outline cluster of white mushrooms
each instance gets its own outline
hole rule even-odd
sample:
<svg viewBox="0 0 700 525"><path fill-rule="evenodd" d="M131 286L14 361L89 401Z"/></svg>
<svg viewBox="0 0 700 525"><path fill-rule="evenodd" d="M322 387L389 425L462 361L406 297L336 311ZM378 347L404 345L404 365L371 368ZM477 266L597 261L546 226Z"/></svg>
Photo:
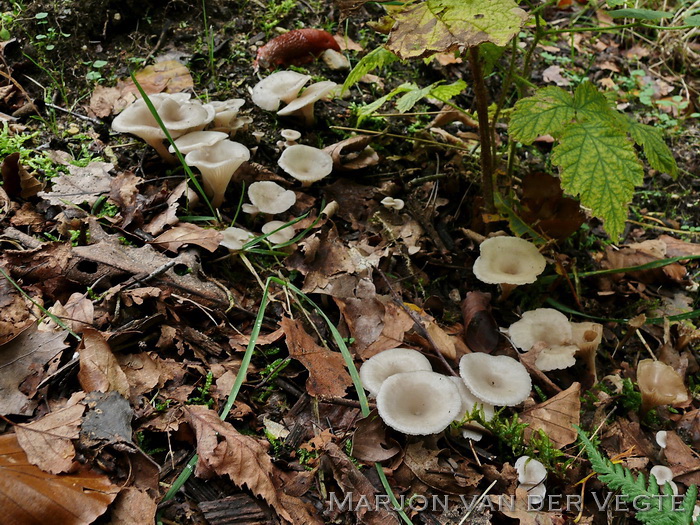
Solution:
<svg viewBox="0 0 700 525"><path fill-rule="evenodd" d="M433 371L428 359L418 351L405 348L394 348L379 353L367 360L360 368L360 379L372 398L376 397L377 409L381 418L389 427L409 435L426 435L438 433L444 430L454 421L461 422L478 406L482 408L486 421L494 416L494 406L512 406L521 403L530 395L531 379L523 365L511 357L476 353L464 355L460 362L460 378L446 376ZM463 436L478 440L482 434L466 428Z"/></svg>

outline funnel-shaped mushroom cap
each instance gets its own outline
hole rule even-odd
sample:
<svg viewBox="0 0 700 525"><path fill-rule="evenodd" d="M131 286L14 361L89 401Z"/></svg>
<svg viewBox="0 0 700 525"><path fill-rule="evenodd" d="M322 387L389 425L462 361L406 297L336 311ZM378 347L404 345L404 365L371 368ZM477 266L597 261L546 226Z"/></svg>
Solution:
<svg viewBox="0 0 700 525"><path fill-rule="evenodd" d="M587 355L596 352L602 340L603 328L602 324L591 322L581 322L579 323L571 323L572 333L572 343L576 345L580 350L580 354Z"/></svg>
<svg viewBox="0 0 700 525"><path fill-rule="evenodd" d="M213 122L213 127L218 128L225 128L229 127L231 123L237 116L241 108L245 104L245 99L230 99L225 101L213 101L209 103L215 109L215 116Z"/></svg>
<svg viewBox="0 0 700 525"><path fill-rule="evenodd" d="M281 116L300 116L306 125L311 125L314 121L314 105L317 101L326 96L338 85L334 82L330 81L322 81L308 87L299 98L293 100L284 108L276 113Z"/></svg>
<svg viewBox="0 0 700 525"><path fill-rule="evenodd" d="M284 150L278 160L278 165L286 172L294 178L300 181L305 186L322 179L332 172L333 166L332 156L320 149L305 145L291 145Z"/></svg>
<svg viewBox="0 0 700 525"><path fill-rule="evenodd" d="M677 485L673 481L674 475L672 469L666 466L660 465L656 465L650 469L650 475L656 478L657 483L660 487L664 487L665 483L669 483L674 494L678 494L678 489Z"/></svg>
<svg viewBox="0 0 700 525"><path fill-rule="evenodd" d="M207 194L212 200L212 206L219 207L223 201L226 189L235 171L250 158L250 152L246 147L239 143L228 140L223 140L211 146L202 148L191 152L186 155L185 160L188 165L197 167L202 175L203 185Z"/></svg>
<svg viewBox="0 0 700 525"><path fill-rule="evenodd" d="M251 96L254 103L261 108L268 111L277 111L281 101L288 102L295 99L301 89L311 78L309 75L305 75L292 71L280 71L270 75L254 86Z"/></svg>
<svg viewBox="0 0 700 525"><path fill-rule="evenodd" d="M439 433L449 426L461 409L462 401L456 385L447 377L431 371L417 371L395 374L386 379L382 384L377 396L377 407L379 415L389 427L409 435L425 435Z"/></svg>
<svg viewBox="0 0 700 525"><path fill-rule="evenodd" d="M519 362L507 356L494 356L483 353L471 353L463 356L460 361L460 374L465 384L476 397L487 403L498 406L511 406L519 404L529 396L531 388L531 379L525 367Z"/></svg>
<svg viewBox="0 0 700 525"><path fill-rule="evenodd" d="M291 226L285 226L286 223L282 221L270 221L262 226L261 231L265 234L270 234L267 238L271 243L276 245L285 243L291 240L295 234L295 229Z"/></svg>
<svg viewBox="0 0 700 525"><path fill-rule="evenodd" d="M229 136L225 133L216 131L196 131L182 136L174 141L178 149L182 155L186 155L191 152L201 148L206 148L226 139ZM169 148L170 153L175 153L175 148L171 145Z"/></svg>
<svg viewBox="0 0 700 525"><path fill-rule="evenodd" d="M508 330L511 340L516 347L524 351L528 351L537 343L544 342L548 346L570 344L572 340L572 327L566 316L557 310L546 308L541 308L525 312L520 320L512 324Z"/></svg>
<svg viewBox="0 0 700 525"><path fill-rule="evenodd" d="M563 369L573 366L576 361L574 355L579 350L577 346L573 345L556 345L543 348L537 356L535 366L544 372Z"/></svg>
<svg viewBox="0 0 700 525"><path fill-rule="evenodd" d="M480 246L480 255L476 260L473 266L474 275L482 282L490 284L500 284L521 285L535 282L539 274L545 269L546 260L539 252L535 245L523 239L512 237L494 237L485 240Z"/></svg>
<svg viewBox="0 0 700 525"><path fill-rule="evenodd" d="M462 420L467 414L472 412L476 406L481 407L486 421L490 421L495 416L495 410L494 406L476 397L466 386L461 378L452 376L448 377L457 385L462 401L462 409L459 415L455 420Z"/></svg>
<svg viewBox="0 0 700 525"><path fill-rule="evenodd" d="M523 485L527 485L534 486L539 484L546 480L547 475L547 471L543 464L537 460L528 456L521 456L515 462L514 467L518 475L518 482Z"/></svg>
<svg viewBox="0 0 700 525"><path fill-rule="evenodd" d="M229 227L222 231L223 237L220 245L225 247L232 251L238 251L242 249L244 244L251 240L254 236L252 233L240 228L234 227Z"/></svg>
<svg viewBox="0 0 700 525"><path fill-rule="evenodd" d="M290 208L296 201L296 196L294 192L290 190L286 190L277 183L270 181L260 181L250 185L248 191L248 195L251 202L260 212L270 214L282 213Z"/></svg>
<svg viewBox="0 0 700 525"><path fill-rule="evenodd" d="M416 350L404 348L395 348L382 351L376 354L362 364L359 372L361 381L365 389L369 391L371 396L376 396L382 384L386 379L394 374L417 371L432 371L431 364L425 356Z"/></svg>
<svg viewBox="0 0 700 525"><path fill-rule="evenodd" d="M655 407L663 405L674 405L686 402L689 398L682 378L672 367L661 362L648 359L638 362L637 373L637 381L642 397L642 411L645 412Z"/></svg>
<svg viewBox="0 0 700 525"><path fill-rule="evenodd" d="M173 98L169 98L164 100L158 109L158 114L173 138L178 137L186 133L203 129L208 124L214 119L215 111L211 105L207 104L202 104L199 100L195 100L184 102L180 102Z"/></svg>

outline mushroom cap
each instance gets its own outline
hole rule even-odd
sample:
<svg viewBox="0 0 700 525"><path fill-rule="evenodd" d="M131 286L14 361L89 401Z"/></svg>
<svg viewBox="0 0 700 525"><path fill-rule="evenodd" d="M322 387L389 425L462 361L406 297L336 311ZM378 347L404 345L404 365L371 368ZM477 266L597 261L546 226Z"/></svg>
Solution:
<svg viewBox="0 0 700 525"><path fill-rule="evenodd" d="M232 251L237 251L242 249L244 244L255 237L252 233L240 228L234 227L229 227L222 231L223 237L220 245L225 247Z"/></svg>
<svg viewBox="0 0 700 525"><path fill-rule="evenodd" d="M261 231L265 234L270 234L267 238L271 243L276 245L285 243L291 240L295 234L295 229L291 226L284 226L288 223L281 221L270 221L262 226Z"/></svg>
<svg viewBox="0 0 700 525"><path fill-rule="evenodd" d="M543 348L537 356L535 362L535 366L544 372L555 370L564 369L573 366L576 362L574 355L580 349L574 345L554 345L554 346Z"/></svg>
<svg viewBox="0 0 700 525"><path fill-rule="evenodd" d="M504 355L494 356L483 353L472 353L462 356L460 363L460 375L465 384L474 395L481 400L496 406L513 406L522 402L530 395L531 385L531 378L524 366L514 359Z"/></svg>
<svg viewBox="0 0 700 525"><path fill-rule="evenodd" d="M213 122L213 127L220 128L227 128L237 116L241 108L245 103L244 99L235 98L222 101L213 101L209 103L215 109L215 116Z"/></svg>
<svg viewBox="0 0 700 525"><path fill-rule="evenodd" d="M282 153L278 160L278 165L292 177L306 184L318 181L322 179L332 172L333 166L332 156L320 149L305 145L297 145L288 146Z"/></svg>
<svg viewBox="0 0 700 525"><path fill-rule="evenodd" d="M563 313L551 308L540 308L523 313L522 318L510 326L508 330L511 341L518 348L524 351L530 350L536 343L543 342L550 346L569 344L572 340L572 329L571 324Z"/></svg>
<svg viewBox="0 0 700 525"><path fill-rule="evenodd" d="M288 102L295 99L301 89L312 77L292 71L280 71L270 75L258 83L254 86L251 94L252 100L258 107L268 111L277 111L281 101Z"/></svg>
<svg viewBox="0 0 700 525"><path fill-rule="evenodd" d="M659 446L663 449L665 449L667 445L667 431L661 430L656 433L655 438L656 441Z"/></svg>
<svg viewBox="0 0 700 525"><path fill-rule="evenodd" d="M276 113L281 116L290 116L297 115L301 116L307 125L312 124L314 120L314 104L320 99L328 95L331 91L337 87L337 83L330 81L323 81L311 85L304 91L300 97L294 100L290 101L286 107Z"/></svg>
<svg viewBox="0 0 700 525"><path fill-rule="evenodd" d="M393 374L382 383L376 398L378 412L383 421L391 428L409 435L426 435L438 433L447 428L461 410L462 402L457 386L445 376L431 371L415 371Z"/></svg>
<svg viewBox="0 0 700 525"><path fill-rule="evenodd" d="M169 98L164 100L157 110L162 122L173 138L175 138L190 132L203 129L206 125L213 121L215 114L214 108L208 104L203 104L198 100L193 100L180 103L177 99Z"/></svg>
<svg viewBox="0 0 700 525"><path fill-rule="evenodd" d="M299 140L301 137L301 132L291 129L283 129L280 133L283 138L287 141L293 142Z"/></svg>
<svg viewBox="0 0 700 525"><path fill-rule="evenodd" d="M383 205L387 208L397 210L397 211L403 209L405 202L401 199L397 199L387 196L380 201L382 205Z"/></svg>
<svg viewBox="0 0 700 525"><path fill-rule="evenodd" d="M260 212L271 214L281 213L289 209L296 201L296 196L294 192L290 190L286 190L277 183L270 181L260 181L251 184L248 189L248 196L251 202Z"/></svg>
<svg viewBox="0 0 700 525"><path fill-rule="evenodd" d="M514 467L518 474L518 482L522 485L533 487L540 484L547 479L547 471L543 464L537 460L528 456L521 456L515 462Z"/></svg>
<svg viewBox="0 0 700 525"><path fill-rule="evenodd" d="M453 381L457 386L462 400L462 408L460 414L455 420L458 421L463 419L465 415L472 412L476 406L481 406L486 421L490 421L495 415L495 410L494 406L476 397L466 386L461 378L452 376L448 378Z"/></svg>
<svg viewBox="0 0 700 525"><path fill-rule="evenodd" d="M650 475L655 477L659 486L663 486L667 482L671 482L674 477L673 471L669 467L661 465L656 465L650 469Z"/></svg>
<svg viewBox="0 0 700 525"><path fill-rule="evenodd" d="M637 372L637 381L642 397L642 410L646 411L657 406L664 405L673 405L683 403L688 400L688 396L683 379L672 367L659 361L655 361L650 359L644 359L638 363Z"/></svg>
<svg viewBox="0 0 700 525"><path fill-rule="evenodd" d="M570 323L572 330L572 337L571 342L579 348L581 354L586 355L590 353L595 353L599 346L602 340L603 331L603 327L601 324L593 322L582 322L578 323Z"/></svg>
<svg viewBox="0 0 700 525"><path fill-rule="evenodd" d="M220 206L223 200L226 189L235 171L250 158L250 151L242 144L228 140L223 140L209 146L192 151L185 156L185 161L188 165L197 167L201 173L205 191L212 199L212 205L216 207Z"/></svg>
<svg viewBox="0 0 700 525"><path fill-rule="evenodd" d="M501 236L487 239L480 244L480 255L476 260L473 266L474 275L481 281L488 284L502 284L521 285L535 282L538 275L544 271L546 264L546 260L539 252L536 246L530 242L516 237Z"/></svg>
<svg viewBox="0 0 700 525"><path fill-rule="evenodd" d="M198 149L208 147L226 139L229 136L225 133L216 131L196 131L182 136L175 140L174 142L181 154L186 155L189 153ZM175 153L175 149L172 145L168 148L171 153Z"/></svg>
<svg viewBox="0 0 700 525"><path fill-rule="evenodd" d="M377 395L383 382L389 377L395 374L416 371L432 371L432 367L428 359L421 353L415 350L406 348L393 348L377 353L362 364L359 371L360 378L364 388L370 392L371 396Z"/></svg>

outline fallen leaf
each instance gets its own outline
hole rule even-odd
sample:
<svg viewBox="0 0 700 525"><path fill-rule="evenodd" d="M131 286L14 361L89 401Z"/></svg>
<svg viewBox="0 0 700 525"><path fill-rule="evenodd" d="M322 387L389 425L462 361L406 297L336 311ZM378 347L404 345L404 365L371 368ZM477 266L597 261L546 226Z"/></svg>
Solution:
<svg viewBox="0 0 700 525"><path fill-rule="evenodd" d="M82 447L97 448L107 445L113 446L119 450L133 453L138 450L132 440L132 429L131 424L134 414L128 400L115 391L105 392L92 392L88 394L83 402L88 408L83 420L80 436Z"/></svg>
<svg viewBox="0 0 700 525"><path fill-rule="evenodd" d="M522 188L522 195L518 212L522 219L538 231L549 237L560 239L566 238L577 230L586 219L585 215L578 202L574 199L564 196L560 184L560 179L542 172L530 172L523 177Z"/></svg>
<svg viewBox="0 0 700 525"><path fill-rule="evenodd" d="M387 428L383 423L376 411L372 411L368 416L358 420L355 426L352 443L352 456L362 461L370 463L386 461L399 454L401 450L396 441L388 437L387 432Z"/></svg>
<svg viewBox="0 0 700 525"><path fill-rule="evenodd" d="M333 162L333 169L339 171L351 171L366 168L375 165L379 162L379 157L375 150L368 145L375 138L368 135L357 135L326 147L324 151L331 155Z"/></svg>
<svg viewBox="0 0 700 525"><path fill-rule="evenodd" d="M700 459L697 454L687 445L681 439L675 431L667 431L667 444L664 452L668 465L673 472L674 480L682 483L688 486L692 484L700 484Z"/></svg>
<svg viewBox="0 0 700 525"><path fill-rule="evenodd" d="M497 324L491 313L491 295L476 291L466 293L466 297L461 304L461 309L464 322L464 339L467 345L472 351L477 352L491 353L497 347L501 337L499 329Z"/></svg>
<svg viewBox="0 0 700 525"><path fill-rule="evenodd" d="M82 333L83 330L92 326L94 315L94 306L92 301L87 298L86 294L74 293L69 298L64 307L66 315L66 321L68 321L72 330L77 333Z"/></svg>
<svg viewBox="0 0 700 525"><path fill-rule="evenodd" d="M221 476L226 475L239 487L245 486L256 495L267 501L280 517L297 525L321 525L322 521L313 514L310 508L299 499L287 495L281 487L276 486L273 480L276 473L276 469L267 453L267 447L251 436L245 436L237 432L231 424L221 421L217 413L205 406L187 406L190 423L194 430L197 438L197 451L199 458L195 472L198 477L209 478L215 474Z"/></svg>
<svg viewBox="0 0 700 525"><path fill-rule="evenodd" d="M35 321L34 317L31 315L30 304L4 276L0 275L0 346L10 341L16 337ZM8 273L4 267L0 266L6 274Z"/></svg>
<svg viewBox="0 0 700 525"><path fill-rule="evenodd" d="M356 51L360 52L365 49L346 35L339 35L337 34L332 36L337 43L342 51L346 50L351 51Z"/></svg>
<svg viewBox="0 0 700 525"><path fill-rule="evenodd" d="M186 245L196 245L205 249L210 252L215 252L223 238L222 232L212 229L206 229L191 223L182 223L161 234L154 240L151 243L172 252L177 252L178 249Z"/></svg>
<svg viewBox="0 0 700 525"><path fill-rule="evenodd" d="M80 369L78 373L78 379L83 389L88 392L97 391L103 392L116 391L125 397L129 397L129 385L127 377L120 367L107 342L100 332L93 329L86 329L83 333L83 338L80 351Z"/></svg>
<svg viewBox="0 0 700 525"><path fill-rule="evenodd" d="M166 202L167 206L165 210L159 214L148 224L142 229L154 236L162 232L165 226L177 224L180 220L177 216L178 202L180 198L184 195L188 188L187 181L182 181L171 193Z"/></svg>
<svg viewBox="0 0 700 525"><path fill-rule="evenodd" d="M114 168L113 164L104 162L92 162L84 167L68 165L69 174L62 174L52 180L52 190L48 192L38 192L38 196L46 200L51 204L65 207L67 203L78 205L85 203L91 205L95 203L99 197L105 194L109 194L111 189L112 177L108 172Z"/></svg>
<svg viewBox="0 0 700 525"><path fill-rule="evenodd" d="M506 504L500 504L498 499L505 496L489 495L492 501L505 516L519 520L520 525L557 525L565 523L560 514L536 510L539 505L535 502L530 502L527 490L520 488L516 489L515 502L514 506L510 506L510 502L507 498ZM545 499L544 504L548 501Z"/></svg>
<svg viewBox="0 0 700 525"><path fill-rule="evenodd" d="M15 426L17 441L26 454L29 462L43 470L55 474L66 472L71 468L75 454L75 448L71 440L78 438L85 406L80 403L58 410L30 423Z"/></svg>
<svg viewBox="0 0 700 525"><path fill-rule="evenodd" d="M309 378L306 385L308 394L315 397L343 397L347 388L352 385L352 381L346 369L344 359L340 353L331 351L317 344L313 337L306 333L300 320L294 320L284 317L280 323L286 336L286 341L290 357L300 361L309 372Z"/></svg>
<svg viewBox="0 0 700 525"><path fill-rule="evenodd" d="M111 508L111 525L152 525L155 521L155 517L157 509L157 503L146 491L133 487L126 487L120 491Z"/></svg>
<svg viewBox="0 0 700 525"><path fill-rule="evenodd" d="M20 161L20 153L13 153L6 156L0 166L5 192L12 199L19 197L26 199L35 196L43 188L43 184L41 183L31 174L27 170Z"/></svg>
<svg viewBox="0 0 700 525"><path fill-rule="evenodd" d="M605 253L600 263L602 269L618 269L642 265L662 259L663 255L655 250L661 248L657 245L640 243L636 246L623 246L617 250L610 246L606 247ZM649 284L656 284L672 282L681 283L685 282L686 268L677 262L660 268L638 271L618 273L607 276L604 280L619 281L625 274L638 281Z"/></svg>
<svg viewBox="0 0 700 525"><path fill-rule="evenodd" d="M542 72L543 80L546 83L554 83L558 86L568 86L571 84L570 80L562 76L562 68L557 65L551 65Z"/></svg>
<svg viewBox="0 0 700 525"><path fill-rule="evenodd" d="M573 383L570 387L544 402L523 411L519 419L530 425L525 429L525 437L529 440L535 430L542 430L558 449L574 442L577 437L577 433L573 426L580 423L580 383Z"/></svg>
<svg viewBox="0 0 700 525"><path fill-rule="evenodd" d="M468 483L461 483L455 475L454 468L450 467L449 463L440 459L441 450L427 448L425 442L410 443L406 448L404 456L404 461L407 467L425 484L442 492L450 494L464 494L477 485L484 476L464 465L460 470L468 469L464 479L468 477Z"/></svg>
<svg viewBox="0 0 700 525"><path fill-rule="evenodd" d="M104 513L121 488L112 484L107 476L86 470L67 475L55 475L44 472L29 462L26 455L18 443L15 434L0 435L0 505L3 523L9 525L36 525L40 524L89 525Z"/></svg>
<svg viewBox="0 0 700 525"><path fill-rule="evenodd" d="M665 257L679 257L689 255L700 255L700 244L683 241L667 235L662 235L657 239L665 244L665 249L664 253Z"/></svg>
<svg viewBox="0 0 700 525"><path fill-rule="evenodd" d="M0 347L0 415L14 414L19 415L30 415L36 405L19 387L29 378L33 378L32 383L37 384L42 378L45 365L60 355L67 346L64 341L68 335L67 331L51 332L37 332L37 325L33 324L12 340Z"/></svg>

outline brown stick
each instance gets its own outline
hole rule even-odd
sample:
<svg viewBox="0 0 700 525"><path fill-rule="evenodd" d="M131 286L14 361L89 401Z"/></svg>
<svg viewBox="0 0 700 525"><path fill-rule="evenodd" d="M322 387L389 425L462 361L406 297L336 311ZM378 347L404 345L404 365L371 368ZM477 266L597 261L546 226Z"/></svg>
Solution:
<svg viewBox="0 0 700 525"><path fill-rule="evenodd" d="M488 104L488 97L479 58L479 54L478 47L474 46L469 48L470 56L470 63L472 72L474 88L477 115L479 123L480 145L480 155L482 175L482 189L485 205L485 212L491 214L495 213L492 152L491 141L491 136L489 127Z"/></svg>

